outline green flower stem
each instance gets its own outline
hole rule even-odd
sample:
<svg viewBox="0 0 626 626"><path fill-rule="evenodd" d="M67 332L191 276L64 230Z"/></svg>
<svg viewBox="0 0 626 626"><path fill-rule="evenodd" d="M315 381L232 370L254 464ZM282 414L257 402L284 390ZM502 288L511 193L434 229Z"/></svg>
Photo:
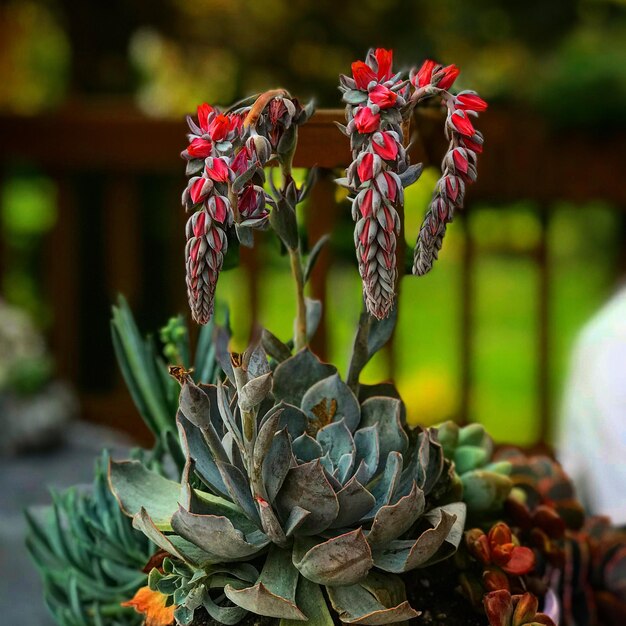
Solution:
<svg viewBox="0 0 626 626"><path fill-rule="evenodd" d="M296 353L308 344L307 337L306 306L304 294L304 276L303 272L300 247L294 250L290 249L289 252L292 273L296 284L297 312L295 334L294 340Z"/></svg>

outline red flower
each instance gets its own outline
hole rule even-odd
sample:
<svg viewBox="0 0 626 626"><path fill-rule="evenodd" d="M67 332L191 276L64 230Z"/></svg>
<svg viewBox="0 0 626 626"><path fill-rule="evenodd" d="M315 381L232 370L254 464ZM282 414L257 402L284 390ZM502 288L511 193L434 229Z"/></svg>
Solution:
<svg viewBox="0 0 626 626"><path fill-rule="evenodd" d="M483 153L483 147L482 142L475 141L472 139L464 137L462 141L464 146L468 149L478 154Z"/></svg>
<svg viewBox="0 0 626 626"><path fill-rule="evenodd" d="M424 62L418 71L416 75L412 79L414 86L421 88L431 83L433 71L439 66L435 61L429 59Z"/></svg>
<svg viewBox="0 0 626 626"><path fill-rule="evenodd" d="M475 130L469 118L465 112L460 110L456 110L449 116L449 121L457 132L466 137L471 137L475 134Z"/></svg>
<svg viewBox="0 0 626 626"><path fill-rule="evenodd" d="M377 48L374 53L377 63L377 77L379 81L383 82L391 78L392 74L393 51L380 48Z"/></svg>
<svg viewBox="0 0 626 626"><path fill-rule="evenodd" d="M223 224L227 220L229 206L227 199L222 196L217 195L211 197L207 203L207 209L211 218Z"/></svg>
<svg viewBox="0 0 626 626"><path fill-rule="evenodd" d="M467 173L469 164L466 150L462 148L455 148L452 152L452 156L455 168L464 174Z"/></svg>
<svg viewBox="0 0 626 626"><path fill-rule="evenodd" d="M367 217L371 215L372 211L373 195L373 189L368 189L362 197L359 205L360 211L363 217Z"/></svg>
<svg viewBox="0 0 626 626"><path fill-rule="evenodd" d="M202 177L198 177L194 180L193 178L191 184L189 188L189 194L191 199L194 204L201 202L208 194L212 188L212 184L210 180L206 178Z"/></svg>
<svg viewBox="0 0 626 626"><path fill-rule="evenodd" d="M372 143L372 147L375 153L383 159L389 161L395 160L398 154L398 145L396 139L388 132L384 131L376 134L373 138Z"/></svg>
<svg viewBox="0 0 626 626"><path fill-rule="evenodd" d="M488 106L487 102L473 92L460 92L455 98L455 104L456 108L464 110L472 110L477 112L481 112L486 110Z"/></svg>
<svg viewBox="0 0 626 626"><path fill-rule="evenodd" d="M200 138L196 138L188 145L187 150L188 154L193 158L206 158L210 156L212 149L212 145L211 141Z"/></svg>
<svg viewBox="0 0 626 626"><path fill-rule="evenodd" d="M239 151L235 157L232 161L231 165L231 169L235 172L236 175L240 175L245 172L248 168L248 161L250 157L248 150L246 146L244 146Z"/></svg>
<svg viewBox="0 0 626 626"><path fill-rule="evenodd" d="M376 85L369 93L369 98L372 103L379 106L382 109L386 109L392 107L396 102L397 98L397 94L383 85Z"/></svg>
<svg viewBox="0 0 626 626"><path fill-rule="evenodd" d="M209 104L203 103L197 107L197 111L198 121L200 128L205 132L209 132L209 124L208 119L210 115L215 110Z"/></svg>
<svg viewBox="0 0 626 626"><path fill-rule="evenodd" d="M375 81L377 77L373 70L368 65L362 61L354 61L351 66L353 77L355 81L357 89L366 90L370 81Z"/></svg>
<svg viewBox="0 0 626 626"><path fill-rule="evenodd" d="M450 88L453 84L460 73L460 70L455 64L444 67L441 71L442 75L438 82L437 86L441 89L446 90Z"/></svg>
<svg viewBox="0 0 626 626"><path fill-rule="evenodd" d="M374 167L374 162L375 158L373 154L369 152L363 154L359 163L357 167L357 171L359 178L361 182L365 182L370 180L375 176Z"/></svg>
<svg viewBox="0 0 626 626"><path fill-rule="evenodd" d="M212 158L207 162L206 169L206 174L213 180L219 182L226 182L229 178L230 171L225 161L220 158Z"/></svg>
<svg viewBox="0 0 626 626"><path fill-rule="evenodd" d="M137 590L136 595L130 600L120 604L124 607L132 607L139 613L144 615L146 626L167 626L174 624L175 618L174 617L175 605L166 606L167 596L157 591L152 591L147 585Z"/></svg>
<svg viewBox="0 0 626 626"><path fill-rule="evenodd" d="M382 194L387 196L391 202L395 202L396 200L398 189L398 182L394 176L389 172L385 171L381 173L387 185L387 190L386 194Z"/></svg>
<svg viewBox="0 0 626 626"><path fill-rule="evenodd" d="M219 142L226 138L230 130L231 122L226 115L220 114L215 117L211 123L210 128L210 132L212 140L216 142Z"/></svg>
<svg viewBox="0 0 626 626"><path fill-rule="evenodd" d="M375 132L378 128L380 123L380 116L377 112L375 115L369 107L360 107L355 116L354 115L355 126L358 132L362 134L367 134Z"/></svg>

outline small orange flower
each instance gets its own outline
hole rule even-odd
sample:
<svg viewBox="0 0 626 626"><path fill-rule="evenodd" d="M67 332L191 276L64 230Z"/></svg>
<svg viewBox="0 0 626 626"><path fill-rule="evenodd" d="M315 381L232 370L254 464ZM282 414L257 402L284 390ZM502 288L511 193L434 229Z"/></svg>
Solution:
<svg viewBox="0 0 626 626"><path fill-rule="evenodd" d="M145 626L171 626L174 622L174 615L175 605L166 606L167 596L157 591L152 591L147 585L138 589L133 599L121 604L125 607L133 607L137 612L145 615Z"/></svg>

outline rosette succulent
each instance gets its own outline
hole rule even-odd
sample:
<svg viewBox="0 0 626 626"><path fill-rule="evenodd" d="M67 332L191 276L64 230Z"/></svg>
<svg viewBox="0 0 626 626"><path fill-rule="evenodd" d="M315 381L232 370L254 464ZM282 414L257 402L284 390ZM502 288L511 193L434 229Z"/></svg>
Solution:
<svg viewBox="0 0 626 626"><path fill-rule="evenodd" d="M136 462L111 464L111 483L124 511L133 517L134 523L190 574L173 602L181 603L174 614L181 623L190 623L194 609L201 605L217 620L227 608L230 615L244 616L232 608L289 620L305 620L320 612L331 620L319 585L324 586L334 610L347 623L378 624L405 620L416 615L404 596L402 579L396 575L443 560L455 551L464 531L465 505L459 502L432 508L428 496L443 472L443 452L434 430L407 431L402 422L403 407L399 398L373 394L366 388L360 398L341 380L334 366L321 362L307 348L270 368L265 352L259 346L222 363L229 379L216 385L197 385L189 378L182 382L178 427L187 462L181 485L153 474ZM241 570L243 563L259 564L259 576L251 581L251 569ZM202 589L194 590L194 580Z"/></svg>
<svg viewBox="0 0 626 626"><path fill-rule="evenodd" d="M446 458L454 462L455 471L459 475L462 486L463 499L468 507L468 514L484 515L500 511L514 484L509 477L511 465L507 460L494 460L494 442L482 425L474 423L461 428L453 422L449 421L438 427L439 438Z"/></svg>

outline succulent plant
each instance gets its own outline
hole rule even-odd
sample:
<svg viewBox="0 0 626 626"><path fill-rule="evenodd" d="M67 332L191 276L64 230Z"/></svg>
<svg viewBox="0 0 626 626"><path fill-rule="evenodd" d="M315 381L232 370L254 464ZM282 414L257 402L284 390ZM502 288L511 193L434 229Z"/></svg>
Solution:
<svg viewBox="0 0 626 626"><path fill-rule="evenodd" d="M442 560L455 552L462 535L466 507L461 502L430 508L428 496L443 472L443 454L434 430L407 431L401 422L402 404L398 398L365 393L359 398L340 378L335 367L319 361L307 348L279 363L272 372L263 348L257 347L241 355L233 354L225 367L228 380L215 386L196 385L190 378L182 382L178 426L188 465L181 485L158 476L136 462L111 463L110 483L123 509L155 543L194 572L188 580L202 580L217 567L232 574L234 565L259 559L263 563L258 578L243 587L225 583L220 593L230 602L218 608L220 612L232 604L249 612L290 620L303 620L320 611L331 622L319 585L324 586L330 602L344 622L370 624L400 622L417 614L404 599L402 580L395 575ZM188 624L198 595L187 592L194 599L177 608L176 618ZM217 620L220 614L213 600L202 605ZM204 490L193 489L189 481L194 473L204 484Z"/></svg>
<svg viewBox="0 0 626 626"><path fill-rule="evenodd" d="M101 459L96 462L94 482L90 489L71 488L61 493L52 493L53 503L50 507L26 512L28 526L27 547L42 576L46 602L57 623L63 626L89 626L105 623L115 626L139 625L140 621L134 612L119 606L147 580L142 569L154 549L148 539L132 527L121 511L107 484L108 455L104 453Z"/></svg>
<svg viewBox="0 0 626 626"><path fill-rule="evenodd" d="M531 592L512 596L509 591L503 590L491 592L485 596L484 603L485 611L488 617L490 626L555 626L554 620L546 614L538 612L538 600Z"/></svg>
<svg viewBox="0 0 626 626"><path fill-rule="evenodd" d="M482 516L499 513L513 486L510 478L511 466L506 460L493 461L494 444L492 439L481 424L472 424L462 427L449 420L438 427L439 439L446 458L454 462L454 467L462 485L463 501L467 504L469 516Z"/></svg>

